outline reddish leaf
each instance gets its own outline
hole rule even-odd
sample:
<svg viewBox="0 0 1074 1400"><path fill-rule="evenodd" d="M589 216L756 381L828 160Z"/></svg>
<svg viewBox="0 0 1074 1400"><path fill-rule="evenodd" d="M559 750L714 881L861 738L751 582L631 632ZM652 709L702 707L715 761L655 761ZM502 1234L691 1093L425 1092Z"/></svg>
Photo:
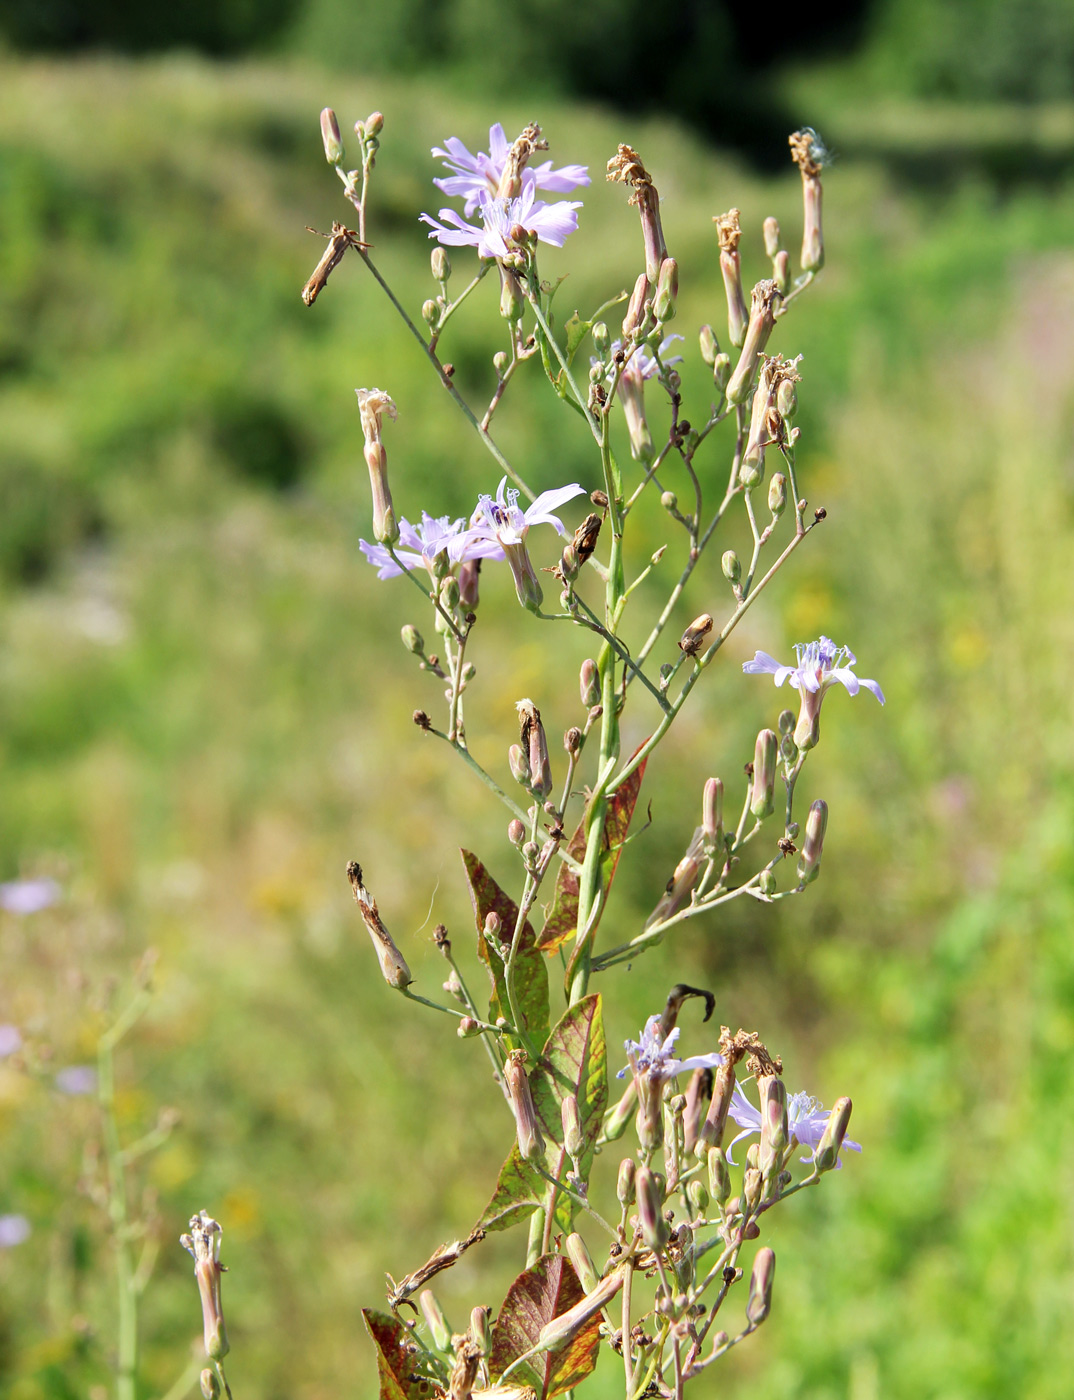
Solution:
<svg viewBox="0 0 1074 1400"><path fill-rule="evenodd" d="M601 883L605 896L611 885L636 804L647 759L617 789L608 806L602 836ZM545 953L553 952L576 933L579 901L579 877L566 863L560 862L552 903L537 943ZM567 853L580 863L584 859L586 847L585 817L567 845Z"/></svg>
<svg viewBox="0 0 1074 1400"><path fill-rule="evenodd" d="M518 907L498 885L480 860L470 852L463 850L462 855L478 932L478 953L488 969L492 985L489 1017L494 1023L500 1015L512 1020L504 976L503 962L490 947L484 933L485 918L494 911L501 920L502 937L505 942L512 937L518 917ZM532 925L527 918L521 931L515 966L515 990L525 1030L534 1042L538 1043L549 1033L549 1001L547 968L536 946L536 936Z"/></svg>
<svg viewBox="0 0 1074 1400"><path fill-rule="evenodd" d="M432 1384L428 1378L415 1373L415 1348L406 1331L394 1317L371 1309L363 1309L363 1317L368 1331L376 1349L379 1383L379 1400L427 1400L433 1392Z"/></svg>
<svg viewBox="0 0 1074 1400"><path fill-rule="evenodd" d="M543 1327L583 1300L585 1294L570 1261L558 1254L546 1254L519 1276L509 1290L494 1328L489 1368L493 1378L500 1376L512 1362L536 1345ZM599 1339L600 1315L598 1311L561 1350L536 1354L512 1373L534 1386L540 1400L549 1400L579 1384L595 1368Z"/></svg>

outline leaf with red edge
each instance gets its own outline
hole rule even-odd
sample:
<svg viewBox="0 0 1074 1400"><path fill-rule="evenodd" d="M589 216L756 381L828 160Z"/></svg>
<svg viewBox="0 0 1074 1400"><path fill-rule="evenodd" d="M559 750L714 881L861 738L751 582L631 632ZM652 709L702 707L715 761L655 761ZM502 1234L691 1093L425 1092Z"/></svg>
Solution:
<svg viewBox="0 0 1074 1400"><path fill-rule="evenodd" d="M605 897L612 883L636 804L647 760L644 760L618 788L608 805L602 836L601 884ZM564 862L560 862L552 903L537 942L538 947L547 953L553 952L576 933L579 901L579 875ZM586 820L584 817L568 843L567 853L580 863L584 859L586 847Z"/></svg>
<svg viewBox="0 0 1074 1400"><path fill-rule="evenodd" d="M590 994L567 1010L547 1039L539 1061L529 1075L530 1090L546 1144L544 1170L561 1181L571 1164L557 1141L562 1138L562 1103L568 1096L576 1097L585 1147L577 1165L582 1181L588 1181L597 1141L607 1103L607 1057L600 994ZM527 1217L547 1196L552 1187L519 1153L515 1144L500 1172L495 1191L477 1226L490 1231L505 1229ZM571 1197L557 1190L554 1217L555 1228L569 1233L577 1208Z"/></svg>
<svg viewBox="0 0 1074 1400"><path fill-rule="evenodd" d="M489 1017L493 1023L501 1016L512 1022L505 980L503 961L490 946L483 929L489 912L497 913L501 923L501 935L505 944L512 938L518 918L518 907L500 887L483 864L473 853L463 850L462 855L478 932L478 954L488 969L492 984ZM540 1043L549 1031L549 998L547 969L543 958L536 947L536 934L528 918L519 933L520 943L515 958L514 985L523 1027L534 1043Z"/></svg>
<svg viewBox="0 0 1074 1400"><path fill-rule="evenodd" d="M535 1346L544 1327L584 1299L584 1291L569 1260L559 1254L546 1254L516 1279L509 1290L494 1327L489 1367L492 1377L498 1377L519 1357ZM549 1400L579 1384L595 1369L599 1342L600 1315L598 1311L560 1351L537 1353L511 1373L536 1388L539 1400Z"/></svg>
<svg viewBox="0 0 1074 1400"><path fill-rule="evenodd" d="M432 1391L430 1379L415 1374L415 1348L406 1331L394 1317L371 1309L363 1309L362 1314L368 1331L376 1349L379 1384L379 1400L427 1400Z"/></svg>

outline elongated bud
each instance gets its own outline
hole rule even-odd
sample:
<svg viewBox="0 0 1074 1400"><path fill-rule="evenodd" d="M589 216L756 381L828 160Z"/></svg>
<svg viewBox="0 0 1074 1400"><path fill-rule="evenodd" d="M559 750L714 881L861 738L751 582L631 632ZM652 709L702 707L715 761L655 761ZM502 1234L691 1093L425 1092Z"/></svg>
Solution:
<svg viewBox="0 0 1074 1400"><path fill-rule="evenodd" d="M759 732L756 741L751 796L751 811L756 818L763 819L774 812L774 795L779 737L769 728Z"/></svg>
<svg viewBox="0 0 1074 1400"><path fill-rule="evenodd" d="M595 1289L587 1297L570 1309L545 1325L538 1337L538 1346L542 1351L559 1351L578 1335L591 1319L611 1301L623 1286L625 1273L617 1269L599 1282Z"/></svg>
<svg viewBox="0 0 1074 1400"><path fill-rule="evenodd" d="M519 847L525 839L525 826L519 819L513 818L509 824L507 832L509 841L516 847Z"/></svg>
<svg viewBox="0 0 1074 1400"><path fill-rule="evenodd" d="M706 324L701 327L699 337L701 354L704 361L708 366L713 367L719 352L719 343L711 325Z"/></svg>
<svg viewBox="0 0 1074 1400"><path fill-rule="evenodd" d="M667 322L674 318L676 309L676 301L678 293L678 272L676 259L666 257L661 264L654 301L654 314L659 322Z"/></svg>
<svg viewBox="0 0 1074 1400"><path fill-rule="evenodd" d="M733 1058L728 1055L723 1065L717 1067L715 1071L712 1097L705 1120L700 1131L699 1140L718 1150L722 1145L727 1119L736 1079Z"/></svg>
<svg viewBox="0 0 1074 1400"><path fill-rule="evenodd" d="M775 1253L770 1247L761 1247L755 1257L751 1274L749 1296L746 1312L749 1323L756 1328L768 1317L771 1305L775 1266Z"/></svg>
<svg viewBox="0 0 1074 1400"><path fill-rule="evenodd" d="M326 159L330 165L337 166L343 161L345 153L340 131L335 112L331 108L325 107L320 114L320 125Z"/></svg>
<svg viewBox="0 0 1074 1400"><path fill-rule="evenodd" d="M711 846L718 847L723 843L723 798L724 788L721 778L711 778L706 781L703 792L702 829L705 839Z"/></svg>
<svg viewBox="0 0 1074 1400"><path fill-rule="evenodd" d="M472 1344L478 1348L482 1356L490 1356L492 1348L492 1331L490 1315L490 1309L486 1306L475 1306L471 1313L469 1333Z"/></svg>
<svg viewBox="0 0 1074 1400"><path fill-rule="evenodd" d="M565 1241L566 1251L577 1274L584 1290L588 1294L592 1293L599 1283L599 1277L587 1247L582 1237L576 1233L570 1233Z"/></svg>
<svg viewBox="0 0 1074 1400"><path fill-rule="evenodd" d="M637 1093L634 1081L632 1077L618 1103L605 1113L601 1132L605 1140L614 1141L621 1137L635 1109L637 1101Z"/></svg>
<svg viewBox="0 0 1074 1400"><path fill-rule="evenodd" d="M708 1151L706 1161L709 1190L712 1198L722 1205L726 1204L730 1197L731 1185L729 1169L721 1148L713 1145Z"/></svg>
<svg viewBox="0 0 1074 1400"><path fill-rule="evenodd" d="M781 249L777 254L773 262L773 278L782 295L786 296L790 289L791 283L790 260L788 252Z"/></svg>
<svg viewBox="0 0 1074 1400"><path fill-rule="evenodd" d="M653 443L645 414L644 395L644 380L637 374L631 373L629 364L620 378L616 392L623 414L629 437L632 459L646 464L651 461L653 454Z"/></svg>
<svg viewBox="0 0 1074 1400"><path fill-rule="evenodd" d="M768 497L768 504L770 511L774 518L779 519L782 515L785 509L787 501L787 484L785 476L781 473L777 473L771 478Z"/></svg>
<svg viewBox="0 0 1074 1400"><path fill-rule="evenodd" d="M778 425L778 421L774 424L771 417L775 410L776 390L776 380L771 368L772 362L762 357L759 380L752 402L750 427L739 473L739 480L747 490L755 488L763 480L765 448L773 440L772 427Z"/></svg>
<svg viewBox="0 0 1074 1400"><path fill-rule="evenodd" d="M589 709L600 703L601 695L599 673L595 662L588 658L583 661L579 676L581 702L584 707Z"/></svg>
<svg viewBox="0 0 1074 1400"><path fill-rule="evenodd" d="M821 172L827 156L823 143L813 129L806 127L792 134L788 139L793 159L800 169L803 187L804 221L801 263L803 271L818 271L824 264L824 250L822 226L822 199Z"/></svg>
<svg viewBox="0 0 1074 1400"><path fill-rule="evenodd" d="M707 1184L700 1179L695 1177L690 1180L687 1185L687 1198L694 1218L704 1215L710 1202L710 1194Z"/></svg>
<svg viewBox="0 0 1074 1400"><path fill-rule="evenodd" d="M776 406L782 418L791 420L796 416L798 406L796 386L797 379L788 377L780 380L777 387Z"/></svg>
<svg viewBox="0 0 1074 1400"><path fill-rule="evenodd" d="M799 880L805 885L816 879L819 873L828 816L827 804L822 800L812 802L806 822L805 834L797 870Z"/></svg>
<svg viewBox="0 0 1074 1400"><path fill-rule="evenodd" d="M452 1332L442 1308L431 1289L425 1289L419 1295L419 1302L436 1350L450 1353Z"/></svg>
<svg viewBox="0 0 1074 1400"><path fill-rule="evenodd" d="M706 841L703 828L697 827L689 847L678 863L665 888L664 893L643 927L648 929L663 922L679 911L687 901L698 881L705 858ZM654 1145L646 1141L644 1145Z"/></svg>
<svg viewBox="0 0 1074 1400"><path fill-rule="evenodd" d="M838 1163L839 1153L847 1132L852 1110L852 1100L848 1097L842 1097L836 1101L830 1113L822 1136L816 1150L814 1159L817 1172L822 1173L833 1169Z"/></svg>
<svg viewBox="0 0 1074 1400"><path fill-rule="evenodd" d="M686 1103L683 1116L684 1152L688 1157L693 1154L697 1141L701 1122L710 1102L714 1080L712 1069L703 1067L694 1070L687 1088Z"/></svg>
<svg viewBox="0 0 1074 1400"><path fill-rule="evenodd" d="M193 1256L203 1315L204 1348L207 1356L214 1361L220 1361L228 1354L229 1346L220 1298L220 1279L224 1269L219 1262L222 1228L206 1211L202 1210L189 1221L189 1234L182 1235L179 1242Z"/></svg>
<svg viewBox="0 0 1074 1400"><path fill-rule="evenodd" d="M220 1394L219 1381L215 1371L209 1368L205 1368L201 1371L199 1379L199 1387L205 1400L217 1400Z"/></svg>
<svg viewBox="0 0 1074 1400"><path fill-rule="evenodd" d="M776 308L782 295L773 280L763 280L755 285L752 294L749 321L739 361L727 385L726 394L729 403L738 405L747 401L759 359L765 349L775 323Z"/></svg>
<svg viewBox="0 0 1074 1400"><path fill-rule="evenodd" d="M758 1078L757 1082L760 1099L761 1126L758 1162L764 1182L766 1200L775 1195L778 1188L778 1177L782 1167L782 1158L788 1142L788 1120L786 1088L781 1078L775 1075L766 1075Z"/></svg>
<svg viewBox="0 0 1074 1400"><path fill-rule="evenodd" d="M520 745L510 745L509 752L509 764L512 775L517 783L528 790L530 778L528 761L524 752Z"/></svg>
<svg viewBox="0 0 1074 1400"><path fill-rule="evenodd" d="M364 886L361 867L355 860L347 864L347 874L352 886L353 895L374 946L383 977L388 985L401 991L414 980L405 960L394 943L379 914L376 901Z"/></svg>
<svg viewBox="0 0 1074 1400"><path fill-rule="evenodd" d="M735 347L742 346L748 322L748 315L742 287L739 245L741 234L739 209L733 208L726 213L715 217L720 254L720 265L723 278L728 309L728 327L730 343Z"/></svg>
<svg viewBox="0 0 1074 1400"><path fill-rule="evenodd" d="M743 1182L742 1201L744 1214L755 1212L757 1207L761 1200L763 1185L761 1171L755 1166L747 1166L743 1176Z"/></svg>
<svg viewBox="0 0 1074 1400"><path fill-rule="evenodd" d="M726 388L731 374L731 357L725 352L719 352L716 357L713 367L714 385L723 392Z"/></svg>
<svg viewBox="0 0 1074 1400"><path fill-rule="evenodd" d="M418 629L412 625L408 624L401 629L402 641L407 650L416 655L421 655L424 651L424 641Z"/></svg>
<svg viewBox="0 0 1074 1400"><path fill-rule="evenodd" d="M545 1144L533 1102L528 1078L524 1069L525 1053L519 1050L510 1051L505 1065L504 1074L516 1123L516 1132L519 1151L524 1160L530 1161L542 1158L545 1152Z"/></svg>
<svg viewBox="0 0 1074 1400"><path fill-rule="evenodd" d="M378 389L357 389L356 394L358 401L365 444L364 454L369 474L373 505L373 530L375 538L382 543L394 543L399 537L399 530L395 515L387 474L387 457L382 441L382 418L385 412L394 421L397 417L397 409L390 396Z"/></svg>
<svg viewBox="0 0 1074 1400"><path fill-rule="evenodd" d="M481 559L463 561L459 568L458 580L460 605L467 612L473 612L477 609L479 602L479 583L481 564Z"/></svg>
<svg viewBox="0 0 1074 1400"><path fill-rule="evenodd" d="M622 1159L618 1172L617 1183L617 1197L621 1205L626 1206L634 1202L636 1191L636 1165L633 1158Z"/></svg>
<svg viewBox="0 0 1074 1400"><path fill-rule="evenodd" d="M644 324L646 317L645 303L649 295L650 286L646 273L641 273L636 281L622 325L622 335L624 342L633 340Z"/></svg>
<svg viewBox="0 0 1074 1400"><path fill-rule="evenodd" d="M561 1114L563 1133L563 1144L572 1161L576 1162L583 1156L585 1149L585 1139L582 1128L577 1098L573 1095L569 1095L563 1099L561 1106Z"/></svg>
<svg viewBox="0 0 1074 1400"><path fill-rule="evenodd" d="M384 119L383 114L378 110L374 110L367 118L364 123L364 126L367 136L372 138L378 136L383 129L384 123Z"/></svg>
<svg viewBox="0 0 1074 1400"><path fill-rule="evenodd" d="M635 1183L639 1223L645 1241L654 1252L661 1251L669 1239L669 1229L662 1213L663 1205L663 1195L651 1169L644 1163L637 1167Z"/></svg>
<svg viewBox="0 0 1074 1400"><path fill-rule="evenodd" d="M764 219L763 228L764 243L766 255L773 260L780 249L780 228L777 218L770 216Z"/></svg>
<svg viewBox="0 0 1074 1400"><path fill-rule="evenodd" d="M679 641L679 647L687 656L696 657L713 627L713 618L708 613L700 615L687 627Z"/></svg>
<svg viewBox="0 0 1074 1400"><path fill-rule="evenodd" d="M432 275L437 282L446 283L450 278L452 269L449 257L445 249L441 246L437 245L431 253L431 267Z"/></svg>
<svg viewBox="0 0 1074 1400"><path fill-rule="evenodd" d="M630 201L637 207L641 221L645 252L646 276L651 284L656 284L663 263L668 256L661 225L658 193L638 154L626 144L620 144L616 155L608 162L607 177L609 181L626 183L632 190Z"/></svg>
<svg viewBox="0 0 1074 1400"><path fill-rule="evenodd" d="M522 317L525 301L523 292L517 275L509 269L501 266L501 284L500 313L502 317L512 324L517 323Z"/></svg>
<svg viewBox="0 0 1074 1400"><path fill-rule="evenodd" d="M516 704L520 725L521 744L528 765L529 787L535 797L542 800L548 796L552 788L552 779L546 737L539 711L530 699L523 699Z"/></svg>

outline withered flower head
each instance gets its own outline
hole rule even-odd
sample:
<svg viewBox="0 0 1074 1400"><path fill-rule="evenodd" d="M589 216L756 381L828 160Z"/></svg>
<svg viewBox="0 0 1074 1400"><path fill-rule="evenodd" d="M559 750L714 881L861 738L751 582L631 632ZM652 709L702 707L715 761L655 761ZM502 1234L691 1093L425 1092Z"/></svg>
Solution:
<svg viewBox="0 0 1074 1400"><path fill-rule="evenodd" d="M347 866L347 874L351 883L353 894L373 943L383 976L388 985L401 991L414 980L403 956L394 943L380 916L375 899L364 886L361 866L355 861L350 861Z"/></svg>
<svg viewBox="0 0 1074 1400"><path fill-rule="evenodd" d="M195 1272L203 1311L204 1343L206 1355L217 1362L228 1354L229 1346L220 1298L220 1276L225 1270L219 1261L222 1232L221 1226L204 1209L190 1219L189 1233L180 1236L180 1243L195 1259Z"/></svg>

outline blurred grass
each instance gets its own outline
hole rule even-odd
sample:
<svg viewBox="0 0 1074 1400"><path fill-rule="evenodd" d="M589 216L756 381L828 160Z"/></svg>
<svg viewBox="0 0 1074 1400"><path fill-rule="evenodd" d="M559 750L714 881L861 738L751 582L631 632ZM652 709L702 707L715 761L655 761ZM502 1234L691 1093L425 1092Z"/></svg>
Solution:
<svg viewBox="0 0 1074 1400"><path fill-rule="evenodd" d="M369 1393L373 1371L358 1309L477 1217L511 1136L503 1116L489 1111L480 1050L387 995L353 913L342 865L356 854L424 989L443 979L428 930L441 918L464 948L470 918L455 847L470 845L507 881L501 816L409 721L438 695L397 645L398 626L421 618L403 586L379 584L356 550L369 521L352 388L378 383L401 407L388 444L398 505L461 514L497 476L356 259L310 312L297 295L341 200L321 155L315 114L330 101L345 124L379 106L387 115L370 225L378 260L415 310L431 289L420 210L435 207L428 148L453 132L477 146L492 119L517 129L534 113L483 109L402 80L327 84L314 70L174 61L0 65L0 875L56 873L69 893L64 906L21 922L0 913L0 1019L18 1021L62 1064L90 1059L111 985L148 943L162 951L158 1000L119 1061L126 1131L134 1136L174 1103L184 1123L144 1173L164 1219L161 1262L144 1304L144 1394L161 1395L187 1359L198 1311L178 1232L202 1204L225 1223L233 1383L269 1397ZM773 1220L778 1303L763 1334L735 1353L733 1386L765 1400L1064 1393L1072 1272L1068 1176L1074 988L1074 793L1069 693L1074 387L1074 193L1069 176L1000 193L978 167L915 193L868 151L848 153L827 184L828 268L781 332L780 349L803 354L801 462L807 496L830 516L783 582L751 614L646 781L655 823L621 871L609 938L638 927L694 827L700 777L719 769L730 784L780 696L738 676L738 659L823 632L852 645L889 700L830 698L805 787L832 807L823 877L805 899L687 929L637 971L609 976L609 1042L620 1043L679 979L715 988L718 1019L759 1029L785 1057L792 1088L853 1096L863 1158ZM0 1207L32 1217L33 1239L0 1255L0 1387L18 1400L82 1395L107 1382L113 1337L110 1255L98 1212L77 1188L95 1111L0 1066ZM671 124L614 121L598 110L555 104L539 114L556 158L600 166L621 139L640 148L661 189L668 242L680 260L687 410L707 402L695 328L722 315L710 215L740 205L748 276L762 275L760 219L774 211L795 248L797 176L765 184ZM468 729L478 757L501 774L517 696L534 695L553 733L576 721L577 638L559 638L552 669L542 636L520 622L507 579L485 574ZM545 276L572 270L557 305L586 312L637 275L638 231L620 190L594 183L574 248L544 258ZM532 486L595 480L572 415L542 389L536 370L514 384L498 434ZM521 1238L492 1238L443 1279L455 1325L474 1302L495 1302L516 1270ZM490 390L499 321L489 292L448 334L457 384L477 401ZM668 536L665 516L643 514L635 564ZM713 563L684 614L727 602ZM640 703L627 742L651 720Z"/></svg>

